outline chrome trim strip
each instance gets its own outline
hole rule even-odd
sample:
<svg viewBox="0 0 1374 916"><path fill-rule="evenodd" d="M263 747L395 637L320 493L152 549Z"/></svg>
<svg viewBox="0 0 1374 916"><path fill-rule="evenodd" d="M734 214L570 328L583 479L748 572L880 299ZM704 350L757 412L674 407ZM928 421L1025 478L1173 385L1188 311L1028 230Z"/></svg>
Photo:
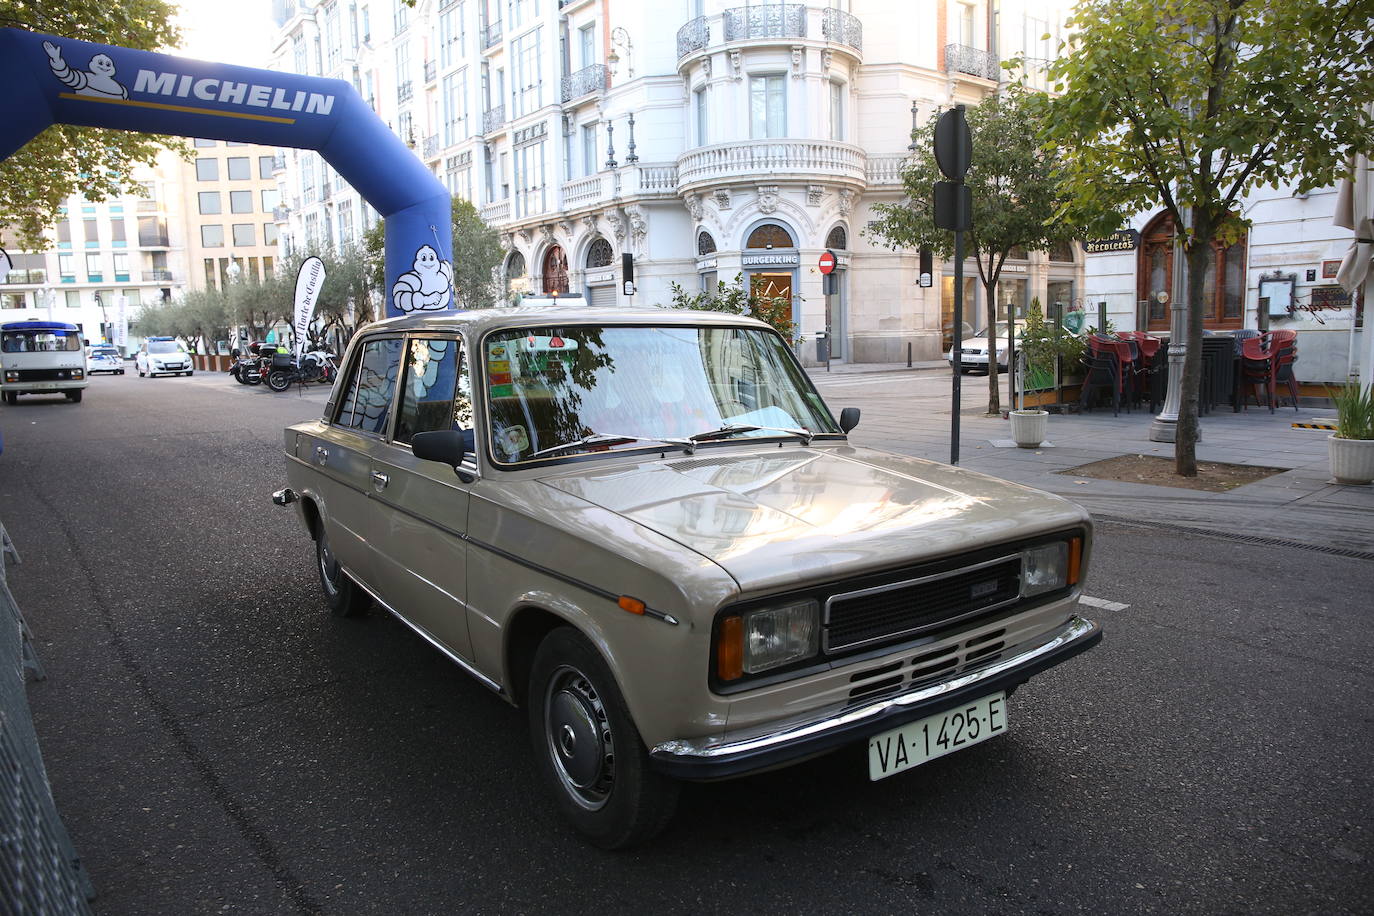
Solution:
<svg viewBox="0 0 1374 916"><path fill-rule="evenodd" d="M1014 560L1023 561L1022 550L1009 555L932 575L829 596L826 600L823 610L823 650L828 653L834 651L847 651L867 645L936 629L1013 604L1022 599L1020 579L1024 561L1018 569L1018 595L1000 602L976 608L954 617L943 618L937 622L881 635L857 642L834 646L830 642L831 609L833 602L863 597L941 580Z"/></svg>
<svg viewBox="0 0 1374 916"><path fill-rule="evenodd" d="M685 760L708 760L770 749L817 736L870 719L875 719L893 709L924 702L1005 673L1034 661L1092 633L1095 625L1076 615L1045 643L1017 655L939 683L933 684L857 708L845 710L816 719L794 721L790 724L771 724L747 733L725 734L703 738L669 740L655 746L650 753Z"/></svg>
<svg viewBox="0 0 1374 916"><path fill-rule="evenodd" d="M498 693L504 693L502 686L497 682L479 671L470 663L449 649L423 628L407 619L379 597L376 593L349 574L351 581L370 595L376 603L484 685Z"/></svg>

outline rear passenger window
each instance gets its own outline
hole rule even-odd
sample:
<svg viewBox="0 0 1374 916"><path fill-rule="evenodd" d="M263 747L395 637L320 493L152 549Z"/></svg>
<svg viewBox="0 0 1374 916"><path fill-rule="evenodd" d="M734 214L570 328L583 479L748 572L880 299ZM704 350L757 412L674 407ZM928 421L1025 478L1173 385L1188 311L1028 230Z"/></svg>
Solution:
<svg viewBox="0 0 1374 916"><path fill-rule="evenodd" d="M468 433L467 448L471 452L472 407L470 387L461 341L454 339L412 339L409 344L401 403L394 438L397 442L409 442L415 433L437 430L454 429Z"/></svg>
<svg viewBox="0 0 1374 916"><path fill-rule="evenodd" d="M384 435L386 428L400 364L402 341L399 337L366 341L350 377L348 387L336 420L337 425L376 435Z"/></svg>

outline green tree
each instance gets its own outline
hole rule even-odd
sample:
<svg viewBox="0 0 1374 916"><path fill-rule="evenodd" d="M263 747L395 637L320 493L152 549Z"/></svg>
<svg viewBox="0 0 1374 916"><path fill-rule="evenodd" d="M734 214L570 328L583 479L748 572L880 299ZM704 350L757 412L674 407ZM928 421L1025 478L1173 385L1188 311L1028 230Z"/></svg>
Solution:
<svg viewBox="0 0 1374 916"><path fill-rule="evenodd" d="M1051 221L1061 206L1054 150L1041 147L1036 138L1041 126L1038 107L1029 102L1030 94L1014 86L1001 96L990 96L965 112L972 139L971 165L965 179L971 190L973 205L972 228L965 233L966 250L976 260L978 276L985 290L986 322L990 331L996 327L996 289L1005 261L1014 249L1045 250L1074 236L1068 223ZM899 204L876 204L879 220L867 231L894 249L928 246L943 259L953 257L953 233L935 228L933 214L933 184L943 179L933 154L933 138L937 115L913 132L913 153L902 175L907 200ZM1001 413L997 373L989 370L988 414ZM996 366L998 340L989 339L989 367Z"/></svg>
<svg viewBox="0 0 1374 916"><path fill-rule="evenodd" d="M794 325L792 318L792 305L789 297L765 297L758 294L759 278L753 277L749 293L745 292L743 274L737 274L733 285L728 285L723 281L718 281L716 289L691 294L675 282L671 284L672 308L720 312L744 315L764 321L780 332L790 343L793 339Z"/></svg>
<svg viewBox="0 0 1374 916"><path fill-rule="evenodd" d="M496 273L505 255L500 243L500 234L483 220L478 209L467 199L453 197L451 208L453 251L453 275L456 306L463 309L490 307L497 303L497 286ZM380 219L375 226L363 234L362 247L369 281L374 289L385 291L384 260L385 221Z"/></svg>
<svg viewBox="0 0 1374 916"><path fill-rule="evenodd" d="M153 163L162 149L185 149L178 139L123 131L54 124L0 164L0 228L13 227L24 247L41 251L49 245L40 234L58 221L58 208L75 192L97 202L137 189L132 176L136 166ZM175 45L181 36L171 20L175 7L163 0L120 0L116 3L81 0L36 3L31 0L0 0L0 26L21 28L71 38L149 50Z"/></svg>
<svg viewBox="0 0 1374 916"><path fill-rule="evenodd" d="M1180 228L1191 211L1191 226L1179 232L1188 263L1187 340L1175 450L1177 474L1195 477L1205 273L1214 245L1235 242L1249 224L1240 210L1243 196L1259 187L1291 182L1299 192L1331 184L1339 177L1351 152L1374 144L1374 121L1366 107L1374 98L1374 83L1369 70L1374 0L1083 0L1073 13L1074 34L1048 71L1057 96L1045 98L1041 137L1048 147L1059 148L1067 200L1059 218L1086 224L1093 235L1120 227L1106 212L1137 213L1162 205Z"/></svg>

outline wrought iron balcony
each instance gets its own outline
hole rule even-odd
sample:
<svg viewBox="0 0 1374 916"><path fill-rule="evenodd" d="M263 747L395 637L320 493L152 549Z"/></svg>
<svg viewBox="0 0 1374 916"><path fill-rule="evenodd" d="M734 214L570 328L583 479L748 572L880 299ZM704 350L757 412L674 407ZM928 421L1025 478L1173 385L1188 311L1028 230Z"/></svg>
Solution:
<svg viewBox="0 0 1374 916"><path fill-rule="evenodd" d="M145 282L164 282L168 283L173 282L173 274L171 270L167 269L152 269L142 271L142 280Z"/></svg>
<svg viewBox="0 0 1374 916"><path fill-rule="evenodd" d="M827 7L822 10L822 35L827 40L851 47L857 51L862 51L862 24L858 17L844 11Z"/></svg>
<svg viewBox="0 0 1374 916"><path fill-rule="evenodd" d="M706 17L697 17L680 28L677 33L677 47L679 59L695 51L705 49L709 44L709 29Z"/></svg>
<svg viewBox="0 0 1374 916"><path fill-rule="evenodd" d="M427 160L438 158L440 149L439 140L439 136L436 134L425 137L423 144L423 157Z"/></svg>
<svg viewBox="0 0 1374 916"><path fill-rule="evenodd" d="M413 83L409 79L398 84L397 91L398 103L404 103L410 100L413 96Z"/></svg>
<svg viewBox="0 0 1374 916"><path fill-rule="evenodd" d="M288 220L290 211L287 207L279 206L273 208L272 215L275 222L283 222Z"/></svg>
<svg viewBox="0 0 1374 916"><path fill-rule="evenodd" d="M500 19L493 21L481 30L481 46L483 50L490 48L499 43L502 39L502 24Z"/></svg>
<svg viewBox="0 0 1374 916"><path fill-rule="evenodd" d="M280 172L286 170L286 159L284 155L277 155L273 157L273 172Z"/></svg>
<svg viewBox="0 0 1374 916"><path fill-rule="evenodd" d="M770 5L728 9L723 12L723 39L727 42L752 39L773 38L806 38L806 6L799 4Z"/></svg>
<svg viewBox="0 0 1374 916"><path fill-rule="evenodd" d="M505 109L505 105L501 105L483 112L482 131L484 134L493 132L499 129L506 122Z"/></svg>
<svg viewBox="0 0 1374 916"><path fill-rule="evenodd" d="M435 83L437 76L437 66L435 61L431 60L424 61L424 80L426 84Z"/></svg>
<svg viewBox="0 0 1374 916"><path fill-rule="evenodd" d="M608 75L608 68L601 64L595 64L583 68L572 74L561 79L561 99L564 103L593 93L600 94L606 90Z"/></svg>
<svg viewBox="0 0 1374 916"><path fill-rule="evenodd" d="M958 44L946 44L945 49L945 69L947 73L954 72L970 75L995 82L1000 79L1001 69L998 60L987 51Z"/></svg>

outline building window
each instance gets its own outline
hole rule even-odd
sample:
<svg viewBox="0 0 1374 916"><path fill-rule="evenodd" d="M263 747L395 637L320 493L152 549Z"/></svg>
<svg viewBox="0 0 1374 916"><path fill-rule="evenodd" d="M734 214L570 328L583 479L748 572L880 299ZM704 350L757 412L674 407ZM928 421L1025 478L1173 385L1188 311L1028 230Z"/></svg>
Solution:
<svg viewBox="0 0 1374 916"><path fill-rule="evenodd" d="M117 252L112 255L114 272L116 281L128 282L129 278L128 253Z"/></svg>
<svg viewBox="0 0 1374 916"><path fill-rule="evenodd" d="M595 45L595 22L581 27L578 32L579 62L579 68L585 68L596 64Z"/></svg>
<svg viewBox="0 0 1374 916"><path fill-rule="evenodd" d="M251 159L248 157L229 157L227 161L228 178L231 180L251 180L252 176L251 169Z"/></svg>
<svg viewBox="0 0 1374 916"><path fill-rule="evenodd" d="M708 141L708 125L707 90L703 87L694 93L696 124L696 141L698 146L705 146Z"/></svg>
<svg viewBox="0 0 1374 916"><path fill-rule="evenodd" d="M218 224L201 225L201 239L202 247L211 248L224 247L224 230L222 225Z"/></svg>
<svg viewBox="0 0 1374 916"><path fill-rule="evenodd" d="M212 148L217 145L217 141L210 139L196 138L192 141L195 148Z"/></svg>
<svg viewBox="0 0 1374 916"><path fill-rule="evenodd" d="M467 115L467 69L464 68L456 73L445 76L442 82L441 102L443 107L444 133L444 146L452 146L467 138L468 134Z"/></svg>
<svg viewBox="0 0 1374 916"><path fill-rule="evenodd" d="M959 17L958 21L959 33L959 44L971 48L976 47L974 23L975 10L973 4L961 3L959 7Z"/></svg>
<svg viewBox="0 0 1374 916"><path fill-rule="evenodd" d="M1246 279L1246 236L1229 246L1214 245L1204 273L1202 298L1204 326L1210 329L1240 328L1243 324L1243 309ZM1142 233L1137 262L1138 300L1148 300L1149 330L1168 330L1169 313L1167 304L1159 301L1158 293L1162 291L1172 295L1174 230L1171 217L1163 212L1149 223Z"/></svg>
<svg viewBox="0 0 1374 916"><path fill-rule="evenodd" d="M790 234L783 226L773 223L769 223L760 226L751 233L746 244L746 248L756 249L790 248L795 246Z"/></svg>
<svg viewBox="0 0 1374 916"><path fill-rule="evenodd" d="M613 261L613 248L607 240L599 237L593 241L589 247L585 265L588 269L610 266Z"/></svg>
<svg viewBox="0 0 1374 916"><path fill-rule="evenodd" d="M83 222L83 229L85 244L86 248L99 248L98 221L95 219L85 219Z"/></svg>
<svg viewBox="0 0 1374 916"><path fill-rule="evenodd" d="M1072 263L1076 260L1074 251L1075 243L1069 239L1055 244L1049 249L1049 260L1055 262L1061 262Z"/></svg>
<svg viewBox="0 0 1374 916"><path fill-rule="evenodd" d="M515 150L516 216L522 216L544 212L546 206L544 194L545 188L545 141L538 141Z"/></svg>
<svg viewBox="0 0 1374 916"><path fill-rule="evenodd" d="M584 124L581 129L582 139L582 172L583 176L589 176L598 171L597 159L598 155L597 142L597 127L595 122L588 124Z"/></svg>
<svg viewBox="0 0 1374 916"><path fill-rule="evenodd" d="M259 179L268 180L272 178L275 168L275 157L271 156L258 156L259 172Z"/></svg>
<svg viewBox="0 0 1374 916"><path fill-rule="evenodd" d="M830 99L829 99L831 131L831 139L837 141L843 141L845 137L844 114L844 87L842 83L832 81L829 85Z"/></svg>
<svg viewBox="0 0 1374 916"><path fill-rule="evenodd" d="M222 214L221 196L219 192L198 192L198 197L199 213L205 215Z"/></svg>
<svg viewBox="0 0 1374 916"><path fill-rule="evenodd" d="M263 244L267 246L272 246L278 244L278 232L276 223L263 223Z"/></svg>
<svg viewBox="0 0 1374 916"><path fill-rule="evenodd" d="M847 249L847 232L843 226L836 226L830 232L827 237L826 244L827 248L833 250L843 250Z"/></svg>
<svg viewBox="0 0 1374 916"><path fill-rule="evenodd" d="M123 218L112 219L110 224L111 230L111 243L113 247L120 248L127 247L126 226Z"/></svg>
<svg viewBox="0 0 1374 916"><path fill-rule="evenodd" d="M342 56L342 37L337 3L331 3L325 8L324 15L325 41L328 67L331 71L340 65Z"/></svg>
<svg viewBox="0 0 1374 916"><path fill-rule="evenodd" d="M86 255L86 262L88 282L101 282L103 279L103 268L101 262L101 258L99 254L92 253Z"/></svg>
<svg viewBox="0 0 1374 916"><path fill-rule="evenodd" d="M70 254L59 254L58 258L59 264L59 272L62 282L75 282L74 256Z"/></svg>
<svg viewBox="0 0 1374 916"><path fill-rule="evenodd" d="M252 247L256 245L256 236L254 224L233 224L232 229L233 245L235 248L242 247Z"/></svg>
<svg viewBox="0 0 1374 916"><path fill-rule="evenodd" d="M555 293L564 294L568 292L568 267L566 255L560 245L555 245L550 247L544 259L543 266L543 292L547 294Z"/></svg>
<svg viewBox="0 0 1374 916"><path fill-rule="evenodd" d="M750 98L751 138L776 138L786 136L786 78L780 74L768 76L755 76L750 78Z"/></svg>
<svg viewBox="0 0 1374 916"><path fill-rule="evenodd" d="M219 172L218 159L212 158L198 158L196 161L196 175L198 181L219 181Z"/></svg>
<svg viewBox="0 0 1374 916"><path fill-rule="evenodd" d="M533 111L540 107L541 88L541 62L539 54L540 40L542 28L537 28L512 42L512 54L514 59L513 116L518 117Z"/></svg>
<svg viewBox="0 0 1374 916"><path fill-rule="evenodd" d="M79 291L71 290L67 290L65 294L66 307L70 309L74 308L78 309L82 307L81 299L81 295Z"/></svg>
<svg viewBox="0 0 1374 916"><path fill-rule="evenodd" d="M509 257L506 269L506 276L511 279L521 278L526 275L526 263L522 254L517 251L513 251Z"/></svg>
<svg viewBox="0 0 1374 916"><path fill-rule="evenodd" d="M253 213L253 195L252 191L245 190L243 191L231 191L230 195L231 213Z"/></svg>
<svg viewBox="0 0 1374 916"><path fill-rule="evenodd" d="M274 188L270 189L264 189L260 191L261 199L261 209L263 213L272 213L280 204L280 191Z"/></svg>
<svg viewBox="0 0 1374 916"><path fill-rule="evenodd" d="M703 230L698 233L697 240L697 245L698 255L705 255L717 252L716 242L709 232Z"/></svg>

